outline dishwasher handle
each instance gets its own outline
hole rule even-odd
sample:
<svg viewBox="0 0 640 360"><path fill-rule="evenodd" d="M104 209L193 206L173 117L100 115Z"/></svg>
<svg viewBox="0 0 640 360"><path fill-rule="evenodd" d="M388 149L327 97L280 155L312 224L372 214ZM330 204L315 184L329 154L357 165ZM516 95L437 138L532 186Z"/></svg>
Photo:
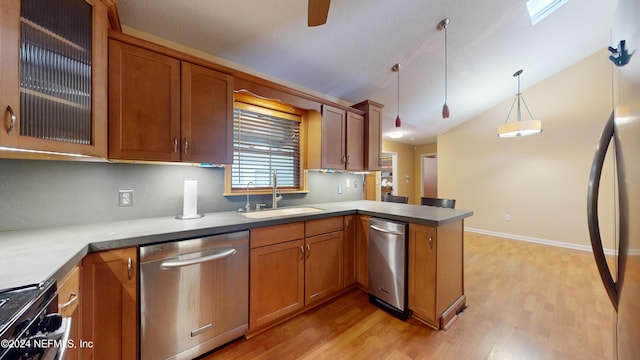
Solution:
<svg viewBox="0 0 640 360"><path fill-rule="evenodd" d="M370 225L370 228L376 231L386 233L400 236L404 236L404 232L385 229L379 227L374 225Z"/></svg>
<svg viewBox="0 0 640 360"><path fill-rule="evenodd" d="M210 261L222 259L233 255L237 253L236 249L232 248L227 248L222 251L216 251L214 254L194 258L186 259L180 259L180 256L168 259L162 262L160 268L164 270L198 264Z"/></svg>

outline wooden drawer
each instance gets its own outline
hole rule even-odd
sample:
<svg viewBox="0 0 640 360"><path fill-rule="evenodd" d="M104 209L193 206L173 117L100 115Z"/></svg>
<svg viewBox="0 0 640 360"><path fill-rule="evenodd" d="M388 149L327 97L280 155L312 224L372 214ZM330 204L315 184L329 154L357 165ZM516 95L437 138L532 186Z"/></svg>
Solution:
<svg viewBox="0 0 640 360"><path fill-rule="evenodd" d="M305 236L308 237L343 230L344 222L342 216L306 221L306 225Z"/></svg>
<svg viewBox="0 0 640 360"><path fill-rule="evenodd" d="M264 227L250 230L250 244L251 249L275 244L304 238L305 234L305 225L303 221L294 223Z"/></svg>
<svg viewBox="0 0 640 360"><path fill-rule="evenodd" d="M72 315L78 306L80 293L80 275L79 266L75 266L72 270L70 270L58 284L58 295L59 311L63 317L73 316Z"/></svg>

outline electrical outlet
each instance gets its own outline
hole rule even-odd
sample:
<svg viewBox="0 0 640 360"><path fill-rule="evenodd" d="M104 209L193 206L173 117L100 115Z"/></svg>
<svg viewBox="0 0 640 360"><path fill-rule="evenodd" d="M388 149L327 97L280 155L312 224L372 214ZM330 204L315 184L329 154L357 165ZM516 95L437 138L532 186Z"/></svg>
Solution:
<svg viewBox="0 0 640 360"><path fill-rule="evenodd" d="M358 188L358 184L359 186L358 181L357 179L354 179L354 188Z"/></svg>
<svg viewBox="0 0 640 360"><path fill-rule="evenodd" d="M351 186L351 181L350 179L346 179L346 188L350 188Z"/></svg>
<svg viewBox="0 0 640 360"><path fill-rule="evenodd" d="M338 194L342 194L343 190L342 191L342 186L340 185L338 185L337 192Z"/></svg>
<svg viewBox="0 0 640 360"><path fill-rule="evenodd" d="M118 204L120 207L131 206L133 205L133 191L134 190L131 189L127 190L118 190Z"/></svg>
<svg viewBox="0 0 640 360"><path fill-rule="evenodd" d="M508 213L506 213L504 217L504 220L507 221L511 221L511 215Z"/></svg>

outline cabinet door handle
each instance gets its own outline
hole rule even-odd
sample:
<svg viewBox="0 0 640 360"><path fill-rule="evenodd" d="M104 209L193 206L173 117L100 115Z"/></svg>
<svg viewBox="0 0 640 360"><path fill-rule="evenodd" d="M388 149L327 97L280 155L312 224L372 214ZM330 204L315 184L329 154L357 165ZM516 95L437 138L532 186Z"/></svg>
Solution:
<svg viewBox="0 0 640 360"><path fill-rule="evenodd" d="M350 162L350 155L347 155L346 160L346 162L349 166Z"/></svg>
<svg viewBox="0 0 640 360"><path fill-rule="evenodd" d="M430 235L429 238L429 244L431 250L433 248L432 239L432 235Z"/></svg>
<svg viewBox="0 0 640 360"><path fill-rule="evenodd" d="M5 109L9 112L10 116L10 122L9 127L7 130L8 135L10 135L13 133L15 126L16 121L16 117L15 113L11 107L12 106L7 106L7 109Z"/></svg>
<svg viewBox="0 0 640 360"><path fill-rule="evenodd" d="M176 153L178 152L178 141L179 143L178 137L174 137L173 142L173 152Z"/></svg>
<svg viewBox="0 0 640 360"><path fill-rule="evenodd" d="M304 249L304 246L301 245L300 248L301 256L301 260L304 259L304 254L305 256L304 251L305 253Z"/></svg>
<svg viewBox="0 0 640 360"><path fill-rule="evenodd" d="M59 310L62 310L68 307L77 302L79 298L77 293L73 292L71 292L70 295L70 300L69 300L63 304L59 305Z"/></svg>
<svg viewBox="0 0 640 360"><path fill-rule="evenodd" d="M307 248L307 252L306 257L309 258L310 254L310 249L311 251L310 246L310 244L307 244L306 247Z"/></svg>
<svg viewBox="0 0 640 360"><path fill-rule="evenodd" d="M187 154L189 150L189 143L188 138L185 137L184 140L184 153Z"/></svg>
<svg viewBox="0 0 640 360"><path fill-rule="evenodd" d="M346 163L347 159L347 157L343 155L342 159L342 163Z"/></svg>
<svg viewBox="0 0 640 360"><path fill-rule="evenodd" d="M129 257L127 263L127 268L128 280L131 280L132 278L132 259L133 258Z"/></svg>

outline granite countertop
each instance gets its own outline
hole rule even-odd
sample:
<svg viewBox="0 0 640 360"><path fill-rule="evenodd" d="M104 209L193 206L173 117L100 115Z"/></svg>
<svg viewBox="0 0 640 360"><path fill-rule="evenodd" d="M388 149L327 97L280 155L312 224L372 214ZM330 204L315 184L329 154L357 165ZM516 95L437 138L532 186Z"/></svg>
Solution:
<svg viewBox="0 0 640 360"><path fill-rule="evenodd" d="M248 218L235 211L208 213L202 218L189 220L178 220L173 217L164 217L37 229L0 232L0 289L14 287L38 282L53 278L58 280L90 252L219 234L299 221L359 213L398 221L416 223L431 226L439 226L471 216L474 212L468 211L424 206L362 200L332 203L310 204L305 206L314 207L323 210L318 212L253 219Z"/></svg>

